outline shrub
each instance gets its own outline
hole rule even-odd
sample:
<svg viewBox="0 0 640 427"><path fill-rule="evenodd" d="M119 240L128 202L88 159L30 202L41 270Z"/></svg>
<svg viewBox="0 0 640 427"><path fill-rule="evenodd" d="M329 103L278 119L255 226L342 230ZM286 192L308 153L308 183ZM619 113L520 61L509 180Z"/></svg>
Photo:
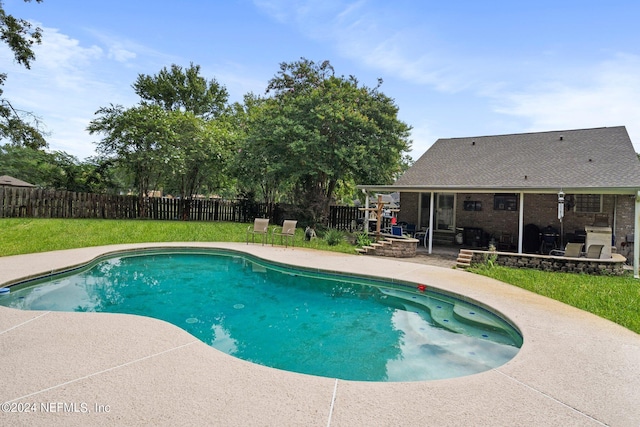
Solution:
<svg viewBox="0 0 640 427"><path fill-rule="evenodd" d="M364 246L369 246L372 242L371 238L367 232L360 232L356 234L356 242L357 246L363 247Z"/></svg>
<svg viewBox="0 0 640 427"><path fill-rule="evenodd" d="M324 235L324 239L330 247L331 246L335 246L340 244L344 239L344 234L342 231L335 229L329 229Z"/></svg>

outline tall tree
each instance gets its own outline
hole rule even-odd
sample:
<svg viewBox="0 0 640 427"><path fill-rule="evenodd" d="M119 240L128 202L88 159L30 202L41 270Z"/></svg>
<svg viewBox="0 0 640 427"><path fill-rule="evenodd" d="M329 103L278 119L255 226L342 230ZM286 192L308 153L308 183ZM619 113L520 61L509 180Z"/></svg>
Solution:
<svg viewBox="0 0 640 427"><path fill-rule="evenodd" d="M88 128L89 132L103 134L104 138L98 143L99 151L133 171L138 192L141 216L147 215L145 205L149 191L159 185L179 196L183 202L183 218L188 219L192 198L201 188L214 189L223 181L232 134L226 112L227 90L214 80L208 81L199 75L200 67L192 65L185 70L175 64L170 69L164 68L157 76L139 75L133 87L141 99L138 106L128 109L118 106L103 108L98 111L99 118L91 122Z"/></svg>
<svg viewBox="0 0 640 427"><path fill-rule="evenodd" d="M164 175L163 184L164 190L181 196L183 203L182 217L186 220L189 216L192 199L202 190L213 192L221 188L226 181L226 165L229 157L231 140L231 134L228 122L222 118L207 121L195 116L190 112L170 112L172 119L170 126L176 136L173 140L170 155L171 160L166 166L170 172Z"/></svg>
<svg viewBox="0 0 640 427"><path fill-rule="evenodd" d="M269 203L280 202L285 196L290 172L283 163L286 153L280 152L280 145L270 143L272 136L271 127L274 123L274 118L285 118L278 116L277 104L267 99L259 97L253 94L247 94L244 98L244 104L235 111L239 132L237 151L232 164L232 172L236 179L238 188L243 195L251 195L250 199L258 198Z"/></svg>
<svg viewBox="0 0 640 427"><path fill-rule="evenodd" d="M193 196L204 186L211 190L216 188L223 180L230 134L226 117L228 96L227 90L214 79L208 80L200 75L200 66L192 64L186 69L174 64L169 68L164 68L156 75L139 75L133 86L135 91L141 98L141 104L158 106L166 111L174 113L172 127L178 136L173 142L172 161L168 166L172 170L164 179L165 188L179 193L183 202L183 219L188 218Z"/></svg>
<svg viewBox="0 0 640 427"><path fill-rule="evenodd" d="M34 114L18 109L7 99L2 97L3 93L2 87L7 77L7 73L0 73L0 139L6 138L14 144L27 146L33 148L43 148L47 146L46 142L39 127L39 120ZM35 54L32 48L36 44L41 44L42 31L39 27L34 28L30 22L6 13L2 1L0 1L0 40L8 45L14 56L15 61L29 70L31 63L35 58ZM23 0L27 3L32 0ZM39 3L43 0L35 0Z"/></svg>
<svg viewBox="0 0 640 427"><path fill-rule="evenodd" d="M409 135L410 127L397 118L398 109L393 100L379 91L381 79L375 88L362 87L354 76L337 76L328 60L318 64L303 58L297 62L281 64L280 70L268 85L267 94L271 94L249 118L245 156L252 155L261 162L265 180L297 187L294 193L299 205L306 208L307 221L321 222L326 218L331 201L339 187L353 183L391 183L394 177L405 168L404 154L410 147Z"/></svg>
<svg viewBox="0 0 640 427"><path fill-rule="evenodd" d="M171 125L173 119L170 114L158 106L144 105L126 109L120 105L100 108L96 113L99 117L91 121L87 129L90 134L100 134L104 135L103 139L97 144L99 153L113 160L133 173L138 199L139 216L143 218L147 216L148 210L148 195L156 186L171 159L172 148L177 136Z"/></svg>
<svg viewBox="0 0 640 427"><path fill-rule="evenodd" d="M184 69L177 65L173 64L170 69L164 68L155 76L140 74L133 86L136 93L145 102L149 102L169 111L175 111L179 110L190 112L196 116L208 119L216 118L224 112L228 98L228 93L225 87L221 85L214 79L208 81L200 75L200 66L191 64L189 68Z"/></svg>

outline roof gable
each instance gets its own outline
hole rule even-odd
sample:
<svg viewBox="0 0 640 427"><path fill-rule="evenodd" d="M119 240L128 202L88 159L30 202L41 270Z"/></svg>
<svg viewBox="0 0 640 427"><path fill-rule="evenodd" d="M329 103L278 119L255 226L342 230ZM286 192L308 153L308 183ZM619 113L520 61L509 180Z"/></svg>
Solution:
<svg viewBox="0 0 640 427"><path fill-rule="evenodd" d="M462 138L440 139L422 156L414 164L394 185L399 186L408 186L472 188L607 188L640 188L640 164L625 127L615 127Z"/></svg>
<svg viewBox="0 0 640 427"><path fill-rule="evenodd" d="M26 182L13 177L6 175L2 175L4 176L0 176L0 186L21 187L35 187L35 185Z"/></svg>

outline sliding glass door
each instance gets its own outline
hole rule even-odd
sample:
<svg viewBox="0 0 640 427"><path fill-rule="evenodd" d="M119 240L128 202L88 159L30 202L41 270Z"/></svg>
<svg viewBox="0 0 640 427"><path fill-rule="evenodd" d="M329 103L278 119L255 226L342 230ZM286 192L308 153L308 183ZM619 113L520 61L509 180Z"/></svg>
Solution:
<svg viewBox="0 0 640 427"><path fill-rule="evenodd" d="M453 232L455 229L455 194L451 193L438 193L436 200L435 220L436 230L439 231L449 231Z"/></svg>

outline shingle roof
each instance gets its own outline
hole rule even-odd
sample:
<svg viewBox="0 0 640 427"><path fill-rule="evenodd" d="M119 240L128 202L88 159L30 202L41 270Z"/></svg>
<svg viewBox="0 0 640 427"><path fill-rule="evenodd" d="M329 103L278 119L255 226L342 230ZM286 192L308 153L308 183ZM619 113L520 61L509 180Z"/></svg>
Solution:
<svg viewBox="0 0 640 427"><path fill-rule="evenodd" d="M490 136L440 139L422 156L413 165L394 185L400 187L451 187L460 189L469 188L519 188L523 189L546 188L552 189L565 188L640 188L640 163L625 127L613 127Z"/></svg>
<svg viewBox="0 0 640 427"><path fill-rule="evenodd" d="M6 175L2 175L4 176L0 176L0 186L22 187L35 187L35 185L26 182L13 177Z"/></svg>

